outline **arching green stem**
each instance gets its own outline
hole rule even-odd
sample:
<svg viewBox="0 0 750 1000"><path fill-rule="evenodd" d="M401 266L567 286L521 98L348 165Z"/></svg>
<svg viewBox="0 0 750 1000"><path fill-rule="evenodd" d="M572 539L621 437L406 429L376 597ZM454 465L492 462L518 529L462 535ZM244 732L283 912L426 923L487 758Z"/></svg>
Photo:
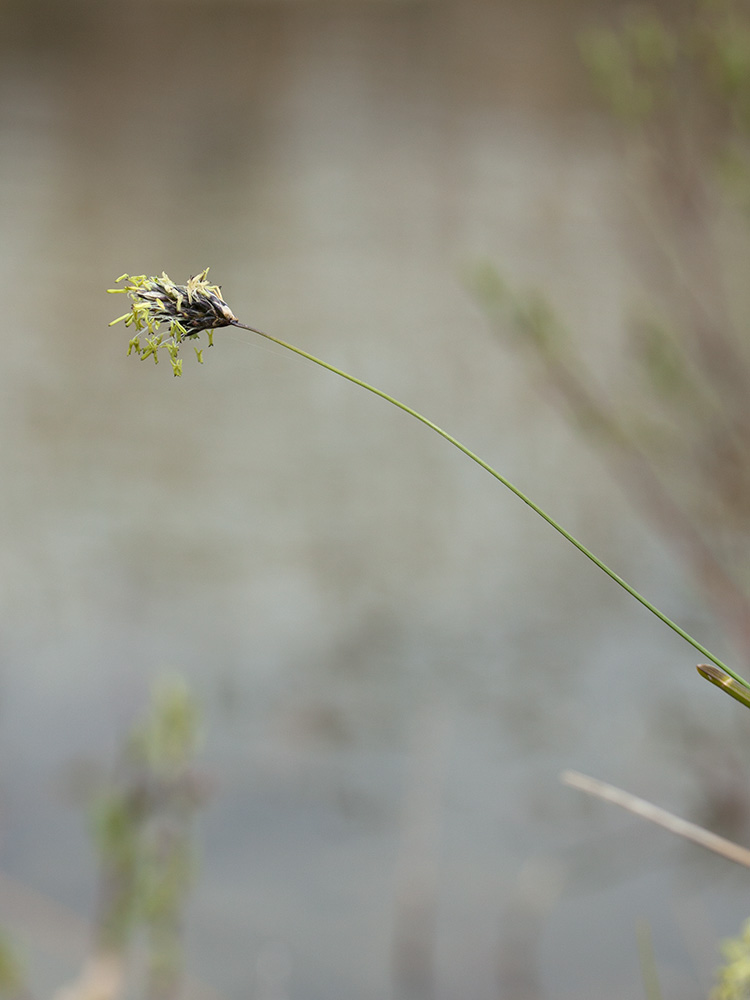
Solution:
<svg viewBox="0 0 750 1000"><path fill-rule="evenodd" d="M727 674L749 690L750 684L662 612L600 559L590 550L505 477L454 437L417 411L381 390L318 358L311 354L272 335L235 321L231 324L256 334L300 356L380 397L413 417L431 429L463 453L497 480L541 517L610 578L666 625Z"/></svg>

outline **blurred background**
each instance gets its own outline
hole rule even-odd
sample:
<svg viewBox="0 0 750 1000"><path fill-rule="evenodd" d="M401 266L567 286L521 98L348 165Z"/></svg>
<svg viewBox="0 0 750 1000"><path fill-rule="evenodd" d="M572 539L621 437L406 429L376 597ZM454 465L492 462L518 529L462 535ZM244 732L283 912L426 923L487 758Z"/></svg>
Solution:
<svg viewBox="0 0 750 1000"><path fill-rule="evenodd" d="M583 0L269 0L4 2L0 48L0 229L5 327L0 375L0 921L25 961L31 993L49 996L82 967L97 891L97 863L77 790L94 767L107 769L165 669L185 677L202 715L199 765L211 788L197 827L197 871L185 914L185 972L194 996L283 1000L615 998L641 995L636 926L649 923L665 996L705 997L719 959L718 944L749 915L746 877L632 818L559 786L559 771L570 766L615 783L738 840L749 835L744 712L696 675L697 653L637 605L493 479L422 426L375 397L242 330L219 330L201 368L186 355L184 376L126 355L128 332L106 324L128 307L105 291L122 272L186 279L207 266L237 316L342 367L416 407L488 460L718 655L741 665L749 653L735 616L669 532L670 516L651 517L610 442L593 448L543 351L516 349L510 322L494 314L472 276L489 264L515 287L543 289L609 400L629 363L628 309L669 285L651 256L663 218L650 209L642 143L634 149L596 95L578 48L580 32L617 23L625 5ZM702 503L717 475L707 467L698 506L734 552L747 526ZM706 294L715 317L703 242L683 239ZM748 255L725 212L727 257L740 275ZM623 393L638 416L644 410L632 385Z"/></svg>

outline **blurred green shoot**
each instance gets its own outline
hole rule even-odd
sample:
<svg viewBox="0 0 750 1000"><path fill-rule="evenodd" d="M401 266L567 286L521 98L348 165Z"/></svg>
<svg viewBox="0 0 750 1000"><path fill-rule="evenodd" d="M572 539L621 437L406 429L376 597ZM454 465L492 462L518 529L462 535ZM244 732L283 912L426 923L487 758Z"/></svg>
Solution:
<svg viewBox="0 0 750 1000"><path fill-rule="evenodd" d="M641 968L641 974L646 1000L662 1000L662 992L660 986L653 945L651 927L647 921L643 920L638 923L636 928L638 951Z"/></svg>
<svg viewBox="0 0 750 1000"><path fill-rule="evenodd" d="M198 740L199 719L195 702L183 680L173 678L160 681L155 690L147 714L134 728L127 741L114 781L94 804L93 819L100 866L99 903L96 921L98 953L125 956L137 927L143 926L148 941L149 997L153 1000L172 996L181 975L182 961L180 939L183 913L192 882L193 854L191 843L192 820L205 795L191 767Z"/></svg>
<svg viewBox="0 0 750 1000"><path fill-rule="evenodd" d="M28 995L24 970L11 943L3 932L0 936L0 996L6 1000L20 1000Z"/></svg>
<svg viewBox="0 0 750 1000"><path fill-rule="evenodd" d="M580 39L581 54L596 86L616 115L629 122L641 121L671 102L675 95L672 76L678 53L678 40L656 13L648 10L628 10L622 28L618 30L599 28L586 31Z"/></svg>
<svg viewBox="0 0 750 1000"><path fill-rule="evenodd" d="M157 338L159 325L166 321L170 326L165 342L171 344L170 355L174 363L186 330L191 330L191 336L210 326L233 326L247 330L292 352L383 399L428 427L486 471L529 507L631 596L671 629L739 683L750 689L746 681L662 612L504 476L458 440L416 410L383 391L303 350L276 337L241 323L221 297L218 286L203 287L207 268L196 279L191 278L185 287L174 285L165 273L159 278L128 278L127 274L118 280L128 279L126 290L133 301L131 313L118 318L135 324L137 328L148 328ZM542 336L549 323L549 312L537 307L530 310L528 324Z"/></svg>

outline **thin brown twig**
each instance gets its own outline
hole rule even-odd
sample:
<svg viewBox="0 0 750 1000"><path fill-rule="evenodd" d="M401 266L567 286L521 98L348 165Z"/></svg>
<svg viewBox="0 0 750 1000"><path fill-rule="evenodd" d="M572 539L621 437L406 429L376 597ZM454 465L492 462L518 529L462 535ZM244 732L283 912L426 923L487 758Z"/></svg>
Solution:
<svg viewBox="0 0 750 1000"><path fill-rule="evenodd" d="M608 802L615 804L635 814L707 849L745 867L750 868L750 850L732 842L623 790L596 779L571 770L565 770L560 777L562 783Z"/></svg>

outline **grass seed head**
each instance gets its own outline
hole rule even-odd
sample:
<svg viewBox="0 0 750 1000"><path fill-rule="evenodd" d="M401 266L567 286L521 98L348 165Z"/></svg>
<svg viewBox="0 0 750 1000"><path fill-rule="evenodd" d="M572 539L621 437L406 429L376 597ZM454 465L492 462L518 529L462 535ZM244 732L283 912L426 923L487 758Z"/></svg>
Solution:
<svg viewBox="0 0 750 1000"><path fill-rule="evenodd" d="M129 341L128 354L135 352L143 360L152 357L158 364L160 349L166 349L175 375L182 375L182 361L178 356L183 339L194 339L203 331L208 331L209 347L214 329L234 324L238 320L222 297L220 287L207 282L207 269L190 278L185 285L176 285L165 272L159 277L122 275L116 283L125 282L122 287L107 290L112 293L125 293L132 301L130 311L112 321L111 325L123 321L127 327L133 326L137 334ZM143 345L137 333L144 331L148 332ZM168 326L168 333L160 332L162 326ZM202 361L202 354L196 349L198 360Z"/></svg>

